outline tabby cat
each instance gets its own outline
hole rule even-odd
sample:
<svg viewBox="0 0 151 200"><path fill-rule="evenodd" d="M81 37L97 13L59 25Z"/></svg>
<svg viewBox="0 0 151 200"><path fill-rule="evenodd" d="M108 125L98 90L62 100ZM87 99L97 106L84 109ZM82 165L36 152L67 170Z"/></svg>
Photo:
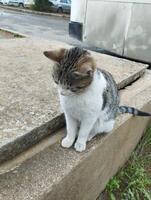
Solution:
<svg viewBox="0 0 151 200"><path fill-rule="evenodd" d="M86 148L86 142L91 140L96 134L101 133L106 133L111 132L114 126L115 120L118 113L129 113L134 115L145 116L151 116L151 114L143 112L131 107L119 106L119 96L117 86L111 74L104 70L97 68L96 64L94 59L88 51L81 48L75 47L68 50L63 48L55 51L45 51L44 55L55 62L53 69L53 78L58 87L60 102L65 115L66 122L67 128L67 133L66 137L62 141L62 146L68 148L72 146L75 141L74 146L77 152L83 152Z"/></svg>

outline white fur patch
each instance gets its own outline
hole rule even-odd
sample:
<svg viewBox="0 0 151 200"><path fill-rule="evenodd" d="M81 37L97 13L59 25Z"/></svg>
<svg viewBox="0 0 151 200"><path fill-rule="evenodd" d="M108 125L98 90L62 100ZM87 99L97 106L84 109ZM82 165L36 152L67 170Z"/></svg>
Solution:
<svg viewBox="0 0 151 200"><path fill-rule="evenodd" d="M87 141L91 132L95 135L98 133L103 132L108 132L112 130L114 123L114 121L107 122L105 123L106 116L105 115L105 111L102 111L103 99L103 92L107 85L106 80L102 74L101 72L96 70L94 73L94 77L92 82L90 86L82 93L78 95L60 90L59 89L60 103L62 108L64 112L66 117L67 129L67 138L71 138L71 144L69 141L63 140L62 145L67 147L72 145L75 140L77 133L78 137L78 138L75 144L75 146L76 150L81 152L81 151L85 150L86 144ZM78 133L74 131L75 127L75 123L77 125L76 126L80 127ZM74 126L72 128L72 122Z"/></svg>

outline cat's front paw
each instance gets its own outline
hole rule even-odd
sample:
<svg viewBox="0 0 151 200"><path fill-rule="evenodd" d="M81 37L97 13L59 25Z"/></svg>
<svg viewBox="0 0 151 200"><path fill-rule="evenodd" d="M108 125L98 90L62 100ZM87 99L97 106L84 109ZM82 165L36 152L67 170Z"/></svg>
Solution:
<svg viewBox="0 0 151 200"><path fill-rule="evenodd" d="M61 143L62 147L66 148L70 148L72 146L73 142L73 140L72 140L67 137L65 137L62 141Z"/></svg>
<svg viewBox="0 0 151 200"><path fill-rule="evenodd" d="M76 142L74 146L74 148L77 150L75 151L81 152L86 150L86 143Z"/></svg>

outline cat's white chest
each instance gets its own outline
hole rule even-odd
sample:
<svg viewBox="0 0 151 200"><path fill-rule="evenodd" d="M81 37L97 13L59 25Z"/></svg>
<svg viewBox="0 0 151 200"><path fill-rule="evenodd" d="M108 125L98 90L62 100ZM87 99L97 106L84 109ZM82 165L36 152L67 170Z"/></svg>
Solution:
<svg viewBox="0 0 151 200"><path fill-rule="evenodd" d="M101 96L100 95L100 99L98 98L93 97L95 96L85 95L77 95L77 97L71 98L73 97L67 98L63 98L63 102L62 100L61 104L65 112L67 112L73 117L79 120L81 120L88 115L92 115L98 111L99 110L101 110L101 106L102 102ZM100 103L98 105L94 105L94 102L98 100L98 99L100 100Z"/></svg>
<svg viewBox="0 0 151 200"><path fill-rule="evenodd" d="M76 119L78 120L82 120L84 118L96 116L100 114L102 108L103 100L102 94L103 94L104 89L106 86L106 82L103 76L96 74L93 81L87 90L81 94L77 95L65 96L60 95L60 102L64 112L66 112Z"/></svg>

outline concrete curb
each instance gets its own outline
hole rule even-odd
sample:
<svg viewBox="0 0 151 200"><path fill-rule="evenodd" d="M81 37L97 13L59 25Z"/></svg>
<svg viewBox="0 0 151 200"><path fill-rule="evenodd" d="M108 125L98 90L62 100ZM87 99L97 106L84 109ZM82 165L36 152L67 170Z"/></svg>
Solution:
<svg viewBox="0 0 151 200"><path fill-rule="evenodd" d="M46 139L45 143L39 143L39 147L31 149L28 155L23 154L22 156L12 163L8 163L0 169L1 173L0 178L0 199L7 200L31 200L35 199L40 200L59 200L57 199L66 200L95 200L104 188L108 181L124 164L140 139L150 120L149 118L133 117L129 115L123 115L118 118L116 125L112 133L104 136L97 137L88 143L87 150L83 153L77 153L72 148L66 149L60 147L59 142L63 135L59 132L55 132L53 142L51 137ZM151 111L151 85L149 81L151 75L149 71L146 70L146 74L130 86L129 86L122 91L122 104L125 104L137 107L139 109L147 111ZM26 155L27 160L22 161ZM64 128L61 132L65 132ZM14 167L16 162L16 168Z"/></svg>
<svg viewBox="0 0 151 200"><path fill-rule="evenodd" d="M60 116L61 114L59 107L59 103L56 92L56 89L51 76L51 69L47 66L52 66L53 63L50 64L48 59L45 58L42 54L44 50L58 48L63 46L69 48L69 46L63 43L58 43L51 41L27 38L18 39L6 40L2 40L0 44L1 54L1 66L4 74L1 79L2 84L1 85L0 91L6 95L3 98L4 103L10 105L7 109L7 112L14 113L8 118L11 124L5 126L7 118L7 115L1 117L4 122L2 123L3 127L1 133L2 138L0 145L0 163L13 158L18 154L35 144L52 133L58 128L62 128L64 125L64 119ZM97 63L100 63L108 71L113 74L118 85L119 89L124 87L143 75L146 70L146 66L141 64L115 58L104 55L93 53ZM7 90L6 78L3 78L8 71L11 77L8 81L9 85ZM16 80L15 90L12 86L14 82L13 79ZM10 101L8 97L13 95L14 95ZM19 107L22 111L18 110ZM6 87L2 87L3 84ZM20 123L18 127L18 123Z"/></svg>
<svg viewBox="0 0 151 200"><path fill-rule="evenodd" d="M0 9L1 8L8 10L16 11L26 13L39 15L48 16L59 17L67 19L71 18L70 17L70 15L66 14L61 14L53 13L49 13L37 11L30 10L26 9L22 9L17 7L13 7L0 5Z"/></svg>
<svg viewBox="0 0 151 200"><path fill-rule="evenodd" d="M27 35L19 33L19 32L8 29L0 27L0 31L2 31L8 33L9 33L15 36L15 37L22 38L29 37Z"/></svg>

